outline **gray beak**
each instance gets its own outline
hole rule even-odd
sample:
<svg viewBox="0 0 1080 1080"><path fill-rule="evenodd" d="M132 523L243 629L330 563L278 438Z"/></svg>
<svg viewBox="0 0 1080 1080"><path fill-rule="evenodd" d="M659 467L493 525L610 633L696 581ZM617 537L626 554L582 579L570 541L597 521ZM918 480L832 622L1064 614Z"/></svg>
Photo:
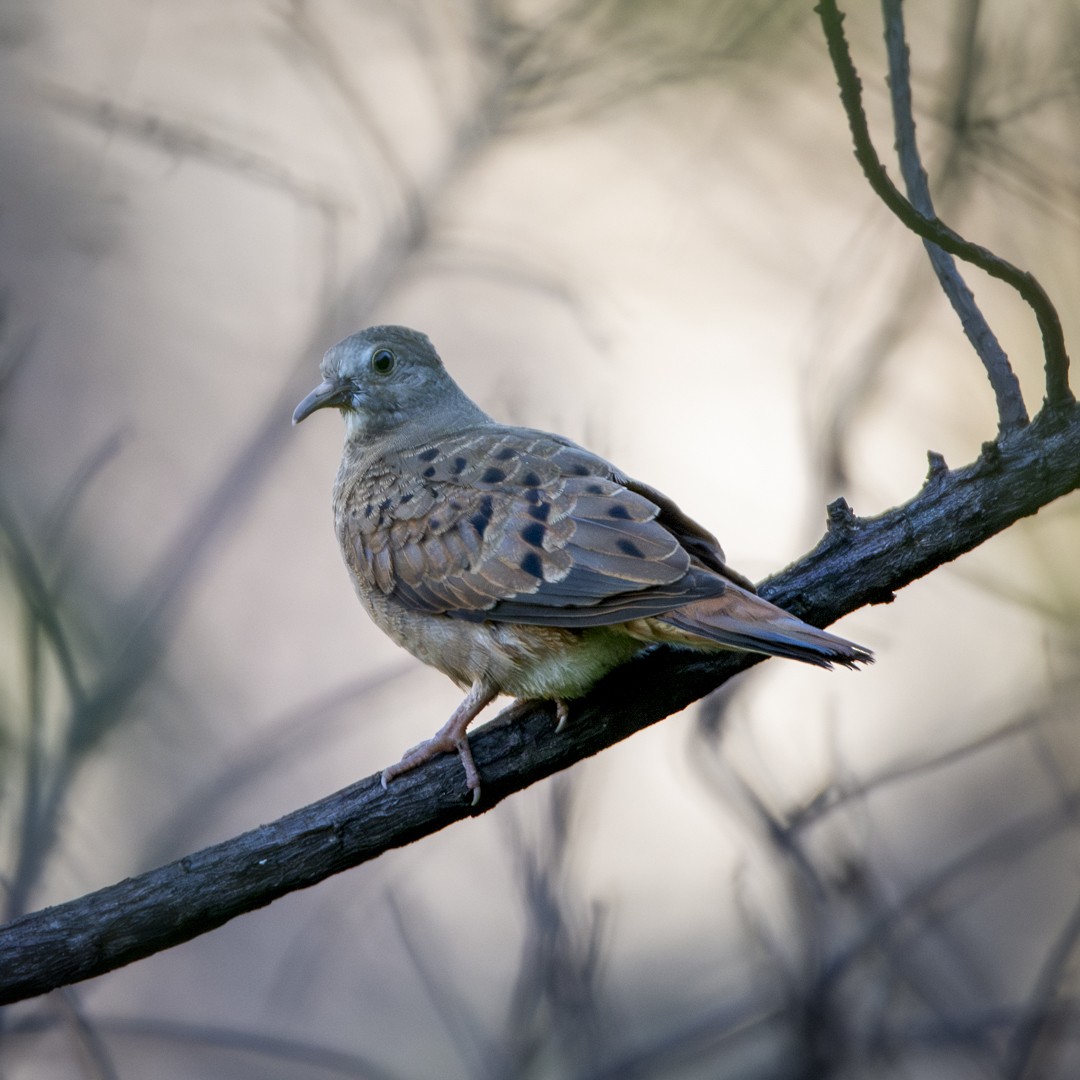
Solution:
<svg viewBox="0 0 1080 1080"><path fill-rule="evenodd" d="M350 383L346 382L324 380L309 393L297 406L293 413L292 420L293 425L298 424L312 413L321 408L344 404L348 399L351 389Z"/></svg>

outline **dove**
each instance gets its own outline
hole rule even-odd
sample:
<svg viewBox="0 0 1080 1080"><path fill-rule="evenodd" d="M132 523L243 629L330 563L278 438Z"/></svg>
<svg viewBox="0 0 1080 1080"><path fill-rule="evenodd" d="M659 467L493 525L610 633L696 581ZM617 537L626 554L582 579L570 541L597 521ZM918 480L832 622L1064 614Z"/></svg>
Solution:
<svg viewBox="0 0 1080 1080"><path fill-rule="evenodd" d="M483 411L454 382L426 334L388 324L364 329L328 349L321 363L322 382L295 407L294 425L323 408L338 408L345 421L344 449L332 494L337 537L358 598L375 624L400 646L450 677L467 695L442 728L382 773L383 785L443 753L458 753L475 803L482 783L467 740L469 724L500 694L517 699L508 712L534 701L554 701L560 730L568 715L568 702L583 696L603 675L657 644L692 650L741 650L828 667L872 662L870 650L810 625L755 594L753 583L728 566L719 541L661 492L628 476L606 460L558 434L498 423Z"/></svg>

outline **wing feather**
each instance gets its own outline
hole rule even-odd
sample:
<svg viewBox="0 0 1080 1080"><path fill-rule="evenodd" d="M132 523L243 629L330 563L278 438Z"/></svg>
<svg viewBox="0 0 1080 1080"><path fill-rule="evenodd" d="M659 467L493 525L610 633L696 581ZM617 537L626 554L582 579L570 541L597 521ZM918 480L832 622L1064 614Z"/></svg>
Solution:
<svg viewBox="0 0 1080 1080"><path fill-rule="evenodd" d="M701 565L723 560L718 543L663 496L616 473L608 463L575 445L544 433L492 425L464 431L377 461L359 476L349 475L350 487L338 501L338 531L354 571L373 587L411 609L475 621L510 621L543 625L604 625L662 613L725 590L724 582Z"/></svg>

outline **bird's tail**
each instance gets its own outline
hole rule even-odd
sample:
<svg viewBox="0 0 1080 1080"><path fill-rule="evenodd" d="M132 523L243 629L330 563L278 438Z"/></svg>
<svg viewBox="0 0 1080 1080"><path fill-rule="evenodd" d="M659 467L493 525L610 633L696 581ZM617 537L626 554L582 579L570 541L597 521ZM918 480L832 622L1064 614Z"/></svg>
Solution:
<svg viewBox="0 0 1080 1080"><path fill-rule="evenodd" d="M693 648L725 648L793 659L828 668L835 663L853 669L857 664L874 662L872 652L850 641L812 626L751 592L729 583L727 589L720 595L697 601L648 620L656 640Z"/></svg>

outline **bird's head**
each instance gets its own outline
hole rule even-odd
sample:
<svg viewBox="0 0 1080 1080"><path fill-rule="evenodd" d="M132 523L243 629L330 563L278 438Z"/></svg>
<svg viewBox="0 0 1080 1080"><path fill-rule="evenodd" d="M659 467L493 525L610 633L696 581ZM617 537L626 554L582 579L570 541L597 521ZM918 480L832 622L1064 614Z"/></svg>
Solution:
<svg viewBox="0 0 1080 1080"><path fill-rule="evenodd" d="M347 440L366 441L400 433L415 437L429 431L442 431L486 419L480 409L466 396L448 374L427 335L402 326L374 326L352 335L327 350L319 368L324 380L298 404L293 415L293 424L300 422L316 410L327 407L338 407L346 423Z"/></svg>

